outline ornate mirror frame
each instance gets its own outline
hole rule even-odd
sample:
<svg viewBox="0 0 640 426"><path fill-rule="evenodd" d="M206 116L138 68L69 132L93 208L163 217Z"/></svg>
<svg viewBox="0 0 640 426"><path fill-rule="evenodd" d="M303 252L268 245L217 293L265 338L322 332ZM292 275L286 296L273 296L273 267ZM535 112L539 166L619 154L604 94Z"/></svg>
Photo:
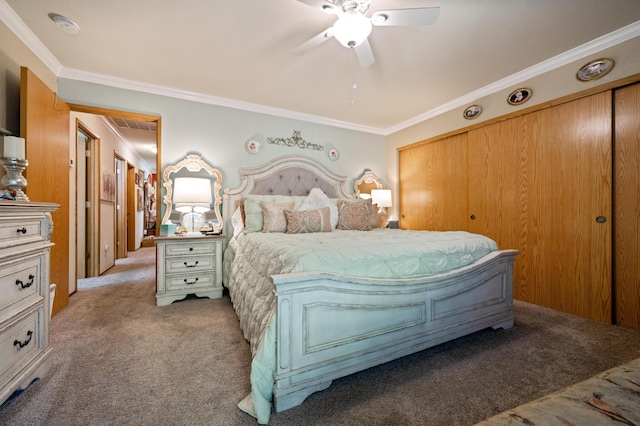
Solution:
<svg viewBox="0 0 640 426"><path fill-rule="evenodd" d="M384 189L383 181L376 176L370 169L365 169L362 177L354 182L354 188L356 198L361 198L360 194L370 194L371 189Z"/></svg>
<svg viewBox="0 0 640 426"><path fill-rule="evenodd" d="M183 160L174 165L166 166L163 172L163 185L166 190L163 200L166 209L161 224L169 223L170 217L173 211L173 178L178 175L188 175L188 173L193 173L195 177L209 177L212 182L213 207L210 211L206 213L207 221L217 220L218 224L218 229L223 229L223 224L220 206L222 202L222 198L220 194L221 189L222 177L220 171L214 168L202 159L201 155L193 154L188 154Z"/></svg>

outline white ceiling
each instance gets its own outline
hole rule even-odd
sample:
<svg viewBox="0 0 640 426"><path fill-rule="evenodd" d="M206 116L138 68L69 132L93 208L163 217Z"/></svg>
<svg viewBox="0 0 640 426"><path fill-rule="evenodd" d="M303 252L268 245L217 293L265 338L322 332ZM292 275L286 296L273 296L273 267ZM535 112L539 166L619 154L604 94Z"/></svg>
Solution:
<svg viewBox="0 0 640 426"><path fill-rule="evenodd" d="M377 62L366 68L360 68L351 51L332 39L302 56L292 54L296 47L333 24L336 18L296 0L120 0L98 1L76 0L1 0L6 2L60 64L59 76L113 84L137 82L141 88L172 93L193 93L210 102L280 115L295 114L302 118L382 134L401 129L420 116L467 94L640 20L640 0L373 0L370 11L410 7L441 7L440 15L435 25L423 27L374 27L369 39ZM72 35L59 30L47 15L52 12L67 16L79 24L80 34ZM355 81L354 102L350 102Z"/></svg>

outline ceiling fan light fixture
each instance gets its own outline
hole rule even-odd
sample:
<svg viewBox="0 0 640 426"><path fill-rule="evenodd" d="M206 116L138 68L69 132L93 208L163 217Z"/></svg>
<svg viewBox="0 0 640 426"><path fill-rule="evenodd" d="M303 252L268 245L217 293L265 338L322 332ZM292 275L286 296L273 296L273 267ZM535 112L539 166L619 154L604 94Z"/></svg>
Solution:
<svg viewBox="0 0 640 426"><path fill-rule="evenodd" d="M333 26L333 35L343 46L353 48L358 46L364 42L372 31L372 25L370 20L362 14L353 10L349 10L339 17L337 21Z"/></svg>

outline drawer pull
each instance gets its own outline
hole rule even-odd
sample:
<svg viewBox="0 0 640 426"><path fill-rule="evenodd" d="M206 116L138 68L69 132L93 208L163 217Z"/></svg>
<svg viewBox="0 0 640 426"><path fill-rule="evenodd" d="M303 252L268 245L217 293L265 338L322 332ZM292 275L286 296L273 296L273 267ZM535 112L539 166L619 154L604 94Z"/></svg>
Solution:
<svg viewBox="0 0 640 426"><path fill-rule="evenodd" d="M26 341L22 342L16 339L14 342L14 346L18 346L19 348L20 349L28 345L32 339L33 333L32 331L28 331L27 334L28 337Z"/></svg>
<svg viewBox="0 0 640 426"><path fill-rule="evenodd" d="M190 263L185 261L184 264L187 268L192 268L197 266L199 262L200 261L196 261L192 263Z"/></svg>
<svg viewBox="0 0 640 426"><path fill-rule="evenodd" d="M191 247L190 246L189 251L193 251L194 249L195 248Z"/></svg>
<svg viewBox="0 0 640 426"><path fill-rule="evenodd" d="M20 229L17 229L17 233L27 234L25 233L27 233L27 229L24 227Z"/></svg>
<svg viewBox="0 0 640 426"><path fill-rule="evenodd" d="M32 284L33 286L35 276L32 274L30 274L29 276L29 280L31 280L27 283L26 284L22 281L18 279L16 281L16 285L20 285L22 289L24 289L30 287Z"/></svg>
<svg viewBox="0 0 640 426"><path fill-rule="evenodd" d="M199 278L196 278L190 281L189 280L185 278L184 280L185 284L189 285L197 283L197 282Z"/></svg>

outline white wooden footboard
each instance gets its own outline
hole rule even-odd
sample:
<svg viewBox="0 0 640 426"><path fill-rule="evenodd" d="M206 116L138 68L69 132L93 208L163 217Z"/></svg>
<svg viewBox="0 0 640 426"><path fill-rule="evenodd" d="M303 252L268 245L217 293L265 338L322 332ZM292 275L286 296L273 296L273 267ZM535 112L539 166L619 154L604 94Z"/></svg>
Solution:
<svg viewBox="0 0 640 426"><path fill-rule="evenodd" d="M486 328L510 328L513 324L512 298L513 290L513 263L518 250L505 250L492 253L472 265L450 272L419 279L390 280L372 279L355 279L338 275L301 273L272 276L277 298L277 360L274 390L275 411L282 411L300 404L311 393L327 388L333 380Z"/></svg>

